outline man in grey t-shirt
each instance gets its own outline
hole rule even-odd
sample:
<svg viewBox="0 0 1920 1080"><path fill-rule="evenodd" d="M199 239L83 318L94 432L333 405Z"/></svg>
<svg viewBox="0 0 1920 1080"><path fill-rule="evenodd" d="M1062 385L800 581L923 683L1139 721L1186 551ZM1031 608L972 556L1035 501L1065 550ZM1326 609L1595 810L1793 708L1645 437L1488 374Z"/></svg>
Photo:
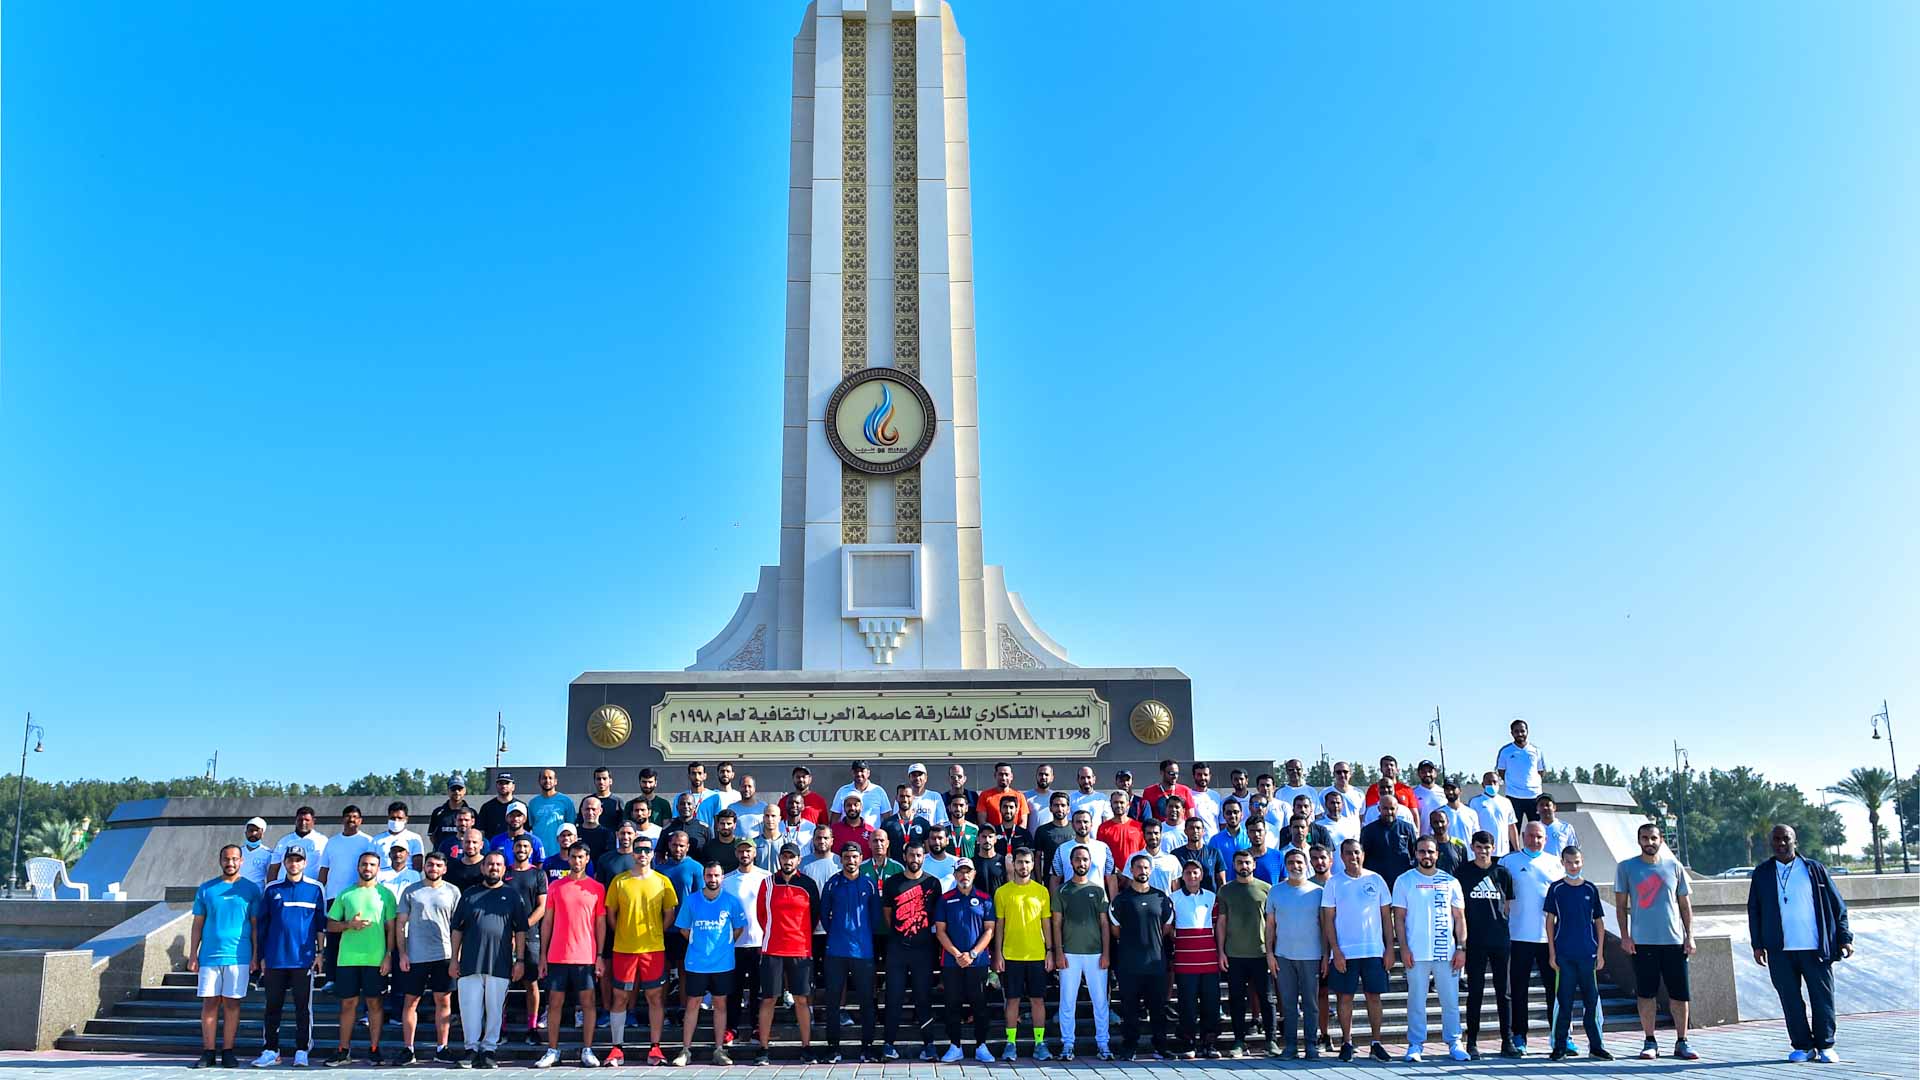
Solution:
<svg viewBox="0 0 1920 1080"><path fill-rule="evenodd" d="M451 921L462 892L444 877L448 862L444 853L432 852L423 859L422 879L407 886L399 898L396 927L402 943L396 980L404 994L401 1018L404 1049L396 1063L413 1064L418 1002L424 994L433 994L437 1046L435 1059L449 1064L456 1060L448 1049L451 1024L451 993L453 986L448 963L451 952Z"/></svg>
<svg viewBox="0 0 1920 1080"><path fill-rule="evenodd" d="M1321 918L1322 887L1308 878L1308 853L1291 847L1284 854L1285 877L1270 890L1264 907L1269 947L1268 965L1276 980L1276 992L1285 1056L1296 1057L1304 1046L1307 1059L1318 1059L1319 976L1323 950L1323 934Z"/></svg>
<svg viewBox="0 0 1920 1080"><path fill-rule="evenodd" d="M1694 952L1689 878L1685 869L1664 847L1660 826L1650 822L1640 826L1636 835L1642 854L1619 864L1615 880L1615 902L1623 950L1632 958L1635 975L1635 991L1644 1037L1640 1058L1649 1060L1659 1054L1654 1034L1658 989L1665 983L1676 1033L1673 1056L1684 1061L1697 1059L1687 1039L1690 1001L1688 959Z"/></svg>

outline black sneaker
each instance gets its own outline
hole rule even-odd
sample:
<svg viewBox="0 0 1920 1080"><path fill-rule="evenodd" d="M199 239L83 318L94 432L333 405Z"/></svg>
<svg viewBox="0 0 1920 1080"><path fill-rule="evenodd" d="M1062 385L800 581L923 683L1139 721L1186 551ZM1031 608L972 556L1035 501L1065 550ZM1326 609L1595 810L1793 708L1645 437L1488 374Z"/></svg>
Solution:
<svg viewBox="0 0 1920 1080"><path fill-rule="evenodd" d="M477 1050L471 1054L458 1056L455 1061L456 1067L463 1069L471 1069L476 1067L481 1055Z"/></svg>
<svg viewBox="0 0 1920 1080"><path fill-rule="evenodd" d="M843 1056L839 1050L835 1049L827 1052L823 1055L820 1061L821 1064L832 1065L840 1064L843 1060Z"/></svg>
<svg viewBox="0 0 1920 1080"><path fill-rule="evenodd" d="M1477 1046L1473 1044L1468 1044L1465 1048L1469 1060L1474 1061L1482 1060L1482 1055Z"/></svg>
<svg viewBox="0 0 1920 1080"><path fill-rule="evenodd" d="M1614 1060L1614 1056L1601 1045L1594 1045L1589 1050L1588 1056L1592 1059L1606 1061Z"/></svg>
<svg viewBox="0 0 1920 1080"><path fill-rule="evenodd" d="M231 1049L226 1049L221 1052L220 1057L220 1067L226 1069L234 1069L239 1067L239 1064L236 1053Z"/></svg>
<svg viewBox="0 0 1920 1080"><path fill-rule="evenodd" d="M1373 1060L1383 1062L1389 1062L1393 1059L1384 1046L1379 1041L1373 1041L1370 1046L1369 1055Z"/></svg>
<svg viewBox="0 0 1920 1080"><path fill-rule="evenodd" d="M382 1066L385 1062L378 1047L374 1046L369 1048L366 1056L366 1060L369 1065L376 1067Z"/></svg>
<svg viewBox="0 0 1920 1080"><path fill-rule="evenodd" d="M1524 1057L1523 1052L1514 1044L1509 1040L1503 1041L1498 1054L1501 1058L1508 1059L1519 1059Z"/></svg>
<svg viewBox="0 0 1920 1080"><path fill-rule="evenodd" d="M1566 1050L1561 1047L1555 1047L1550 1052L1548 1056L1549 1060L1556 1061L1563 1060L1566 1056Z"/></svg>
<svg viewBox="0 0 1920 1080"><path fill-rule="evenodd" d="M409 1067L415 1065L418 1059L415 1051L409 1047L404 1047L394 1053L391 1064L398 1067Z"/></svg>
<svg viewBox="0 0 1920 1080"><path fill-rule="evenodd" d="M487 1051L482 1051L475 1064L476 1068L489 1070L498 1068L497 1052Z"/></svg>
<svg viewBox="0 0 1920 1080"><path fill-rule="evenodd" d="M432 1056L435 1062L447 1064L461 1064L465 1059L449 1047L439 1047Z"/></svg>
<svg viewBox="0 0 1920 1080"><path fill-rule="evenodd" d="M1355 1047L1350 1041L1346 1041L1341 1044L1338 1055L1339 1059L1343 1062L1351 1062L1355 1055Z"/></svg>
<svg viewBox="0 0 1920 1080"><path fill-rule="evenodd" d="M216 1067L218 1063L217 1058L217 1053L213 1050L204 1050L193 1068L209 1068Z"/></svg>
<svg viewBox="0 0 1920 1080"><path fill-rule="evenodd" d="M339 1067L349 1065L352 1059L349 1051L342 1049L337 1049L322 1062L327 1067Z"/></svg>
<svg viewBox="0 0 1920 1080"><path fill-rule="evenodd" d="M762 1049L755 1057L753 1063L756 1066L763 1067L771 1064L771 1058L768 1050Z"/></svg>

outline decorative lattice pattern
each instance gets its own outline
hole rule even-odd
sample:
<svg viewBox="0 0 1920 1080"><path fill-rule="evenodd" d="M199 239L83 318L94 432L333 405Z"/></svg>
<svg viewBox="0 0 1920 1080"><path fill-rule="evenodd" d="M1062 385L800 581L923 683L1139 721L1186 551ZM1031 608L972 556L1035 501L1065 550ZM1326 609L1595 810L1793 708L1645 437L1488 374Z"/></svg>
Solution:
<svg viewBox="0 0 1920 1080"><path fill-rule="evenodd" d="M917 213L916 19L904 19L891 23L893 138L892 145L894 298L893 303L894 365L917 378L920 372L920 348Z"/></svg>
<svg viewBox="0 0 1920 1080"><path fill-rule="evenodd" d="M895 475L894 482L896 523L895 528L895 543L922 543L922 496L920 467L916 467Z"/></svg>
<svg viewBox="0 0 1920 1080"><path fill-rule="evenodd" d="M849 19L843 22L843 79L842 151L843 185L842 258L842 367L844 376L864 369L868 363L868 169L867 28L865 22ZM867 543L867 477L842 464L842 543Z"/></svg>
<svg viewBox="0 0 1920 1080"><path fill-rule="evenodd" d="M842 470L842 503L843 543L866 543L868 538L868 489L866 476L843 465Z"/></svg>

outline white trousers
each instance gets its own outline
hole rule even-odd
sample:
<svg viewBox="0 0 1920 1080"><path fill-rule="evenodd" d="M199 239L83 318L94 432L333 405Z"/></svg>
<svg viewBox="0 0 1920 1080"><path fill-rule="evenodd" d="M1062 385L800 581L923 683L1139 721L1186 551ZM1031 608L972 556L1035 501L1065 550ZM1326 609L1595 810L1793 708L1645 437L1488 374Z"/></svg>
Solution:
<svg viewBox="0 0 1920 1080"><path fill-rule="evenodd" d="M510 984L507 979L481 974L462 975L457 982L460 1020L465 1049L492 1052L498 1049L503 1021L504 1006Z"/></svg>
<svg viewBox="0 0 1920 1080"><path fill-rule="evenodd" d="M1058 1008L1058 1026L1063 1047L1070 1048L1074 1045L1079 989L1084 980L1092 1001L1094 1030L1097 1049L1104 1051L1109 1050L1109 972L1101 968L1099 954L1065 954L1065 967L1060 973L1060 996Z"/></svg>
<svg viewBox="0 0 1920 1080"><path fill-rule="evenodd" d="M1425 1042L1428 1029L1427 1006L1429 985L1437 986L1441 1005L1443 1039L1449 1051L1458 1046L1461 1035L1461 1021L1459 1005L1459 976L1454 972L1450 960L1416 961L1408 974L1408 1009L1407 1036L1409 1048L1419 1053Z"/></svg>

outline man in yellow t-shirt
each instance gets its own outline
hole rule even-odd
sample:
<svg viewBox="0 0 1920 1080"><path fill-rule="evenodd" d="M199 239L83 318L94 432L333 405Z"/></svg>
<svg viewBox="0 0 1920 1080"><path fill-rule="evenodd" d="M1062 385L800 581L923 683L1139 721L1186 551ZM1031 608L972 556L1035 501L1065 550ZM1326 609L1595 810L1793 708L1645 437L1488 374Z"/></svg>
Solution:
<svg viewBox="0 0 1920 1080"><path fill-rule="evenodd" d="M606 889L606 911L613 930L611 975L613 999L609 1020L612 1045L604 1063L615 1066L624 1061L623 1041L626 1012L636 987L643 992L648 1003L650 1038L648 1065L664 1065L667 1060L660 1046L664 1019L663 991L667 975L664 931L673 924L679 898L667 875L652 869L653 843L643 837L633 846L634 867L617 875Z"/></svg>
<svg viewBox="0 0 1920 1080"><path fill-rule="evenodd" d="M1023 846L1011 854L1011 879L994 891L993 900L998 923L993 942L993 970L1000 975L1006 1003L1006 1046L1001 1060L1016 1061L1020 998L1028 998L1033 1023L1033 1061L1046 1061L1053 1057L1046 1043L1044 995L1054 953L1051 899L1048 889L1032 878L1035 855L1031 849Z"/></svg>

